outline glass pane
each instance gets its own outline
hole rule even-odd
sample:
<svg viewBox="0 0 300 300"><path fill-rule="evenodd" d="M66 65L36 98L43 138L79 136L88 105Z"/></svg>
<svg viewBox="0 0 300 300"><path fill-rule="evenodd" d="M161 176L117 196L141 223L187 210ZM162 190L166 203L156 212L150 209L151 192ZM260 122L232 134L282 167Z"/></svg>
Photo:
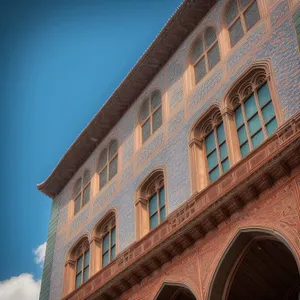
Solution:
<svg viewBox="0 0 300 300"><path fill-rule="evenodd" d="M161 207L165 205L165 191L163 187L159 192L159 206Z"/></svg>
<svg viewBox="0 0 300 300"><path fill-rule="evenodd" d="M258 114L255 115L255 116L251 118L248 122L248 126L249 130L251 136L261 128L260 120Z"/></svg>
<svg viewBox="0 0 300 300"><path fill-rule="evenodd" d="M149 115L149 101L147 98L146 102L145 100L141 107L141 120L144 121L146 120Z"/></svg>
<svg viewBox="0 0 300 300"><path fill-rule="evenodd" d="M217 166L214 170L209 173L209 178L211 183L212 182L214 181L220 176L219 169Z"/></svg>
<svg viewBox="0 0 300 300"><path fill-rule="evenodd" d="M206 152L208 154L213 150L216 148L215 141L214 131L213 131L205 138Z"/></svg>
<svg viewBox="0 0 300 300"><path fill-rule="evenodd" d="M202 55L203 51L203 44L202 39L199 39L194 46L192 56L192 63L195 63L200 56Z"/></svg>
<svg viewBox="0 0 300 300"><path fill-rule="evenodd" d="M81 206L81 194L79 194L75 200L74 203L74 214L75 214L80 210Z"/></svg>
<svg viewBox="0 0 300 300"><path fill-rule="evenodd" d="M106 184L107 180L107 168L106 166L100 174L100 188L101 188Z"/></svg>
<svg viewBox="0 0 300 300"><path fill-rule="evenodd" d="M82 255L77 259L76 270L76 274L77 274L82 271L82 262L83 258Z"/></svg>
<svg viewBox="0 0 300 300"><path fill-rule="evenodd" d="M90 252L88 249L85 253L84 266L84 268L88 266L89 265L90 257Z"/></svg>
<svg viewBox="0 0 300 300"><path fill-rule="evenodd" d="M195 80L197 84L206 74L206 68L205 61L205 57L204 57L195 65L194 69L195 67Z"/></svg>
<svg viewBox="0 0 300 300"><path fill-rule="evenodd" d="M217 42L208 52L208 57L209 69L212 69L220 60L219 47Z"/></svg>
<svg viewBox="0 0 300 300"><path fill-rule="evenodd" d="M218 165L217 151L215 150L207 157L208 163L208 169L211 170L217 165Z"/></svg>
<svg viewBox="0 0 300 300"><path fill-rule="evenodd" d="M240 148L242 157L244 158L250 151L250 149L247 141L246 143L241 146Z"/></svg>
<svg viewBox="0 0 300 300"><path fill-rule="evenodd" d="M226 142L222 144L219 149L220 151L220 157L221 161L225 159L228 155Z"/></svg>
<svg viewBox="0 0 300 300"><path fill-rule="evenodd" d="M84 174L83 179L83 185L85 185L90 181L91 177L91 173L88 171L87 170Z"/></svg>
<svg viewBox="0 0 300 300"><path fill-rule="evenodd" d="M117 173L118 167L118 154L109 164L109 180L114 177Z"/></svg>
<svg viewBox="0 0 300 300"><path fill-rule="evenodd" d="M166 210L165 206L161 208L160 211L160 220L161 222L165 220L166 214Z"/></svg>
<svg viewBox="0 0 300 300"><path fill-rule="evenodd" d="M150 131L150 119L148 119L144 125L142 127L142 139L143 143L149 138L151 134Z"/></svg>
<svg viewBox="0 0 300 300"><path fill-rule="evenodd" d="M85 189L84 188L83 197L83 205L84 205L89 202L90 198L90 185L89 183Z"/></svg>
<svg viewBox="0 0 300 300"><path fill-rule="evenodd" d="M253 147L254 148L258 147L264 140L264 138L263 131L261 130L250 139L252 139L252 143Z"/></svg>
<svg viewBox="0 0 300 300"><path fill-rule="evenodd" d="M118 149L118 142L115 140L114 140L110 143L109 152L109 158L111 159L116 153Z"/></svg>
<svg viewBox="0 0 300 300"><path fill-rule="evenodd" d="M109 238L110 234L108 232L104 237L102 243L102 253L106 253L104 252L108 251L109 247Z"/></svg>
<svg viewBox="0 0 300 300"><path fill-rule="evenodd" d="M229 31L230 35L231 44L232 48L243 36L244 35L242 26L240 18L230 27Z"/></svg>
<svg viewBox="0 0 300 300"><path fill-rule="evenodd" d="M228 158L222 162L222 168L223 172L227 172L225 171L229 170L230 167L229 160Z"/></svg>
<svg viewBox="0 0 300 300"><path fill-rule="evenodd" d="M265 105L271 98L270 92L269 91L268 84L266 83L258 90L258 94L259 102L261 107Z"/></svg>
<svg viewBox="0 0 300 300"><path fill-rule="evenodd" d="M277 123L276 118L273 119L273 120L266 125L266 128L268 136L270 136L274 133L278 126Z"/></svg>
<svg viewBox="0 0 300 300"><path fill-rule="evenodd" d="M235 113L236 124L237 128L241 126L244 122L244 120L241 107L240 105L236 110Z"/></svg>
<svg viewBox="0 0 300 300"><path fill-rule="evenodd" d="M158 225L158 213L154 214L151 218L150 216L150 230L152 230L154 228Z"/></svg>
<svg viewBox="0 0 300 300"><path fill-rule="evenodd" d="M244 14L245 20L247 27L248 31L249 30L259 21L260 17L258 7L256 1L246 10L246 11Z"/></svg>
<svg viewBox="0 0 300 300"><path fill-rule="evenodd" d="M102 257L102 267L105 267L109 262L109 252L105 253Z"/></svg>
<svg viewBox="0 0 300 300"><path fill-rule="evenodd" d="M151 99L151 106L152 110L153 110L158 107L161 103L161 95L160 91L157 91L153 92Z"/></svg>
<svg viewBox="0 0 300 300"><path fill-rule="evenodd" d="M154 197L153 195L149 201L149 212L150 216L156 212L157 210L157 194L154 195Z"/></svg>
<svg viewBox="0 0 300 300"><path fill-rule="evenodd" d="M74 196L75 196L80 192L81 188L81 178L76 182L74 190Z"/></svg>
<svg viewBox="0 0 300 300"><path fill-rule="evenodd" d="M238 131L238 136L240 145L244 143L246 140L247 142L247 136L245 126L244 124Z"/></svg>
<svg viewBox="0 0 300 300"><path fill-rule="evenodd" d="M252 1L250 0L240 0L241 4L243 8L247 6L247 4L248 4Z"/></svg>
<svg viewBox="0 0 300 300"><path fill-rule="evenodd" d="M115 259L116 255L116 246L113 246L111 249L111 260Z"/></svg>
<svg viewBox="0 0 300 300"><path fill-rule="evenodd" d="M213 27L210 27L206 30L205 35L205 43L206 49L210 46L215 42L217 38L215 30Z"/></svg>
<svg viewBox="0 0 300 300"><path fill-rule="evenodd" d="M161 107L153 114L152 123L152 129L154 133L158 128L160 128L162 124L162 107Z"/></svg>
<svg viewBox="0 0 300 300"><path fill-rule="evenodd" d="M227 5L226 16L226 24L228 25L237 17L238 13L238 5L236 0L232 0L228 6Z"/></svg>
<svg viewBox="0 0 300 300"><path fill-rule="evenodd" d="M217 131L218 143L220 144L225 141L226 137L225 138L224 124L222 123L218 126Z"/></svg>
<svg viewBox="0 0 300 300"><path fill-rule="evenodd" d="M87 281L89 277L89 268L86 268L84 271L84 275L83 282Z"/></svg>
<svg viewBox="0 0 300 300"><path fill-rule="evenodd" d="M77 275L76 278L76 288L80 286L81 285L82 277L82 273L81 273Z"/></svg>
<svg viewBox="0 0 300 300"><path fill-rule="evenodd" d="M257 109L255 101L254 94L251 95L251 96L247 98L247 99L244 103L246 118L248 119L257 112Z"/></svg>
<svg viewBox="0 0 300 300"><path fill-rule="evenodd" d="M116 244L116 228L114 227L111 231L111 244L112 246Z"/></svg>
<svg viewBox="0 0 300 300"><path fill-rule="evenodd" d="M265 123L266 123L272 119L275 115L274 107L273 106L272 102L271 102L265 106L262 110L263 118Z"/></svg>
<svg viewBox="0 0 300 300"><path fill-rule="evenodd" d="M99 171L103 169L107 162L107 149L104 149L101 153L99 163Z"/></svg>

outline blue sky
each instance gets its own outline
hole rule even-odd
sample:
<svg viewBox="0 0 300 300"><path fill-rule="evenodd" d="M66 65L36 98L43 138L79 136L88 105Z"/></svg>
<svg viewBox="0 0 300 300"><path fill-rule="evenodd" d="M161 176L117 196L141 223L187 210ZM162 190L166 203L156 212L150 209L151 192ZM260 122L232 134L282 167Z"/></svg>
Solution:
<svg viewBox="0 0 300 300"><path fill-rule="evenodd" d="M1 140L3 146L1 175L2 193L0 216L0 235L1 239L0 256L6 258L1 262L0 273L0 282L23 273L31 273L37 281L41 276L41 266L34 262L33 250L46 241L51 205L51 200L36 190L36 185L45 179L74 140L92 118L134 65L181 2L181 0L131 0L127 1L53 0L36 2L24 1L22 3L10 2L10 5L2 3L0 15L0 50Z"/></svg>

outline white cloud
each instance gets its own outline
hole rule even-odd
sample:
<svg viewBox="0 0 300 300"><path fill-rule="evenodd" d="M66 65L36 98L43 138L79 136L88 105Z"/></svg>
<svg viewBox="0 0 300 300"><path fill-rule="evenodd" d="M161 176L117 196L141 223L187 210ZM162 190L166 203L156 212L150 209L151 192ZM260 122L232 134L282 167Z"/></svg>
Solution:
<svg viewBox="0 0 300 300"><path fill-rule="evenodd" d="M15 277L11 277L10 279L0 282L0 300L38 300L39 298L40 286L41 280L35 281L32 274L25 273Z"/></svg>
<svg viewBox="0 0 300 300"><path fill-rule="evenodd" d="M36 263L41 265L42 266L43 266L45 257L46 247L46 241L44 244L40 245L35 249L34 248L33 252L35 256L35 261Z"/></svg>

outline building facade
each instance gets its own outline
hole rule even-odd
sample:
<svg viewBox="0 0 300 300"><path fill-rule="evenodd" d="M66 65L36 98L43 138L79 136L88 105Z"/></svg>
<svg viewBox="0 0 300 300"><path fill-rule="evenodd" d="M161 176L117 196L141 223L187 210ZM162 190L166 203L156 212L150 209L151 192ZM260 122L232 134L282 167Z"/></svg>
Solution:
<svg viewBox="0 0 300 300"><path fill-rule="evenodd" d="M180 6L148 49L118 88L73 144L47 179L37 187L53 199L40 297L41 300L122 299L140 300L191 299L215 300L222 299L297 299L300 291L300 54L300 0L186 0Z"/></svg>

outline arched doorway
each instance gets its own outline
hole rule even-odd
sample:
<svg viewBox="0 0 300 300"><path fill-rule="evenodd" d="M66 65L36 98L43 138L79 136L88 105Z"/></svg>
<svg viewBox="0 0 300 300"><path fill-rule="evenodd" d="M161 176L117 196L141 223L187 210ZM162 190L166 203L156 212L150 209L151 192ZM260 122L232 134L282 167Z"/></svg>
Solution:
<svg viewBox="0 0 300 300"><path fill-rule="evenodd" d="M186 286L178 284L170 284L164 283L158 294L154 299L155 300L197 300L196 298L190 290Z"/></svg>
<svg viewBox="0 0 300 300"><path fill-rule="evenodd" d="M300 278L297 264L293 254L285 242L272 234L259 231L245 231L240 233L223 256L213 280L210 290L209 300L296 300L300 299Z"/></svg>

